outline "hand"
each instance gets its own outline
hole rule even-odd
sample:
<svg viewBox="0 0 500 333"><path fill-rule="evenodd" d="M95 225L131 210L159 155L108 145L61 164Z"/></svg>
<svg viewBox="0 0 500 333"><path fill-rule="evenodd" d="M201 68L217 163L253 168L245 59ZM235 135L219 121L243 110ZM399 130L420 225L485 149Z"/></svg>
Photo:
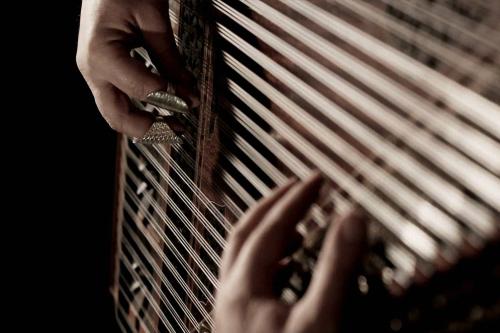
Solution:
<svg viewBox="0 0 500 333"><path fill-rule="evenodd" d="M191 74L183 68L181 58L176 47L169 17L168 0L83 0L82 5L77 57L77 64L92 91L101 114L112 128L131 137L142 137L152 124L154 118L148 113L137 110L130 102L129 97L144 101L148 94L158 91L166 91L168 85L166 78L176 86L176 94L193 106L198 103L196 95L192 90L194 80ZM140 60L130 58L130 50L140 46L146 48L162 76L151 73ZM182 126L170 119L170 127L176 131L182 131Z"/></svg>
<svg viewBox="0 0 500 333"><path fill-rule="evenodd" d="M276 191L247 212L240 221L231 235L223 257L220 279L221 283L217 296L215 310L216 331L220 333L239 332L329 332L336 331L340 318L345 290L359 261L364 248L366 229L364 220L360 214L355 212L334 222L327 232L311 283L304 297L293 306L289 306L280 301L273 292L273 282L279 270L279 263L286 255L287 242L295 232L295 226L302 218L316 198L321 185L321 177L317 174L302 182L292 182Z"/></svg>

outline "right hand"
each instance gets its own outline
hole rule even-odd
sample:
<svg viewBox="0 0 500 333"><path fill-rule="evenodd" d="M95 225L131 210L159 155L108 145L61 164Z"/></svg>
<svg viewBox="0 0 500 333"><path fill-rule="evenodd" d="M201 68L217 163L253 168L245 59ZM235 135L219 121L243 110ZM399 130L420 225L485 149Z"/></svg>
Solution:
<svg viewBox="0 0 500 333"><path fill-rule="evenodd" d="M168 0L83 0L82 5L77 57L77 63L94 96L97 105L103 117L113 129L132 137L142 137L152 124L153 118L151 114L136 109L130 101L129 96L138 100L144 100L149 93L167 90L168 84L167 79L176 86L176 95L182 97L192 108L199 103L192 75L183 67L180 55L176 47L170 22ZM147 49L162 76L151 73L140 60L131 58L130 53L131 49L142 46ZM182 126L170 118L169 125L173 130L182 131Z"/></svg>
<svg viewBox="0 0 500 333"><path fill-rule="evenodd" d="M270 196L262 200L245 214L232 232L225 249L220 274L220 286L216 297L215 312L216 331L220 333L246 332L272 333L276 332L293 333L320 332L337 332L341 320L347 287L352 280L363 253L366 237L366 226L364 217L357 211L337 219L332 224L327 232L311 283L303 298L293 305L287 305L281 302L273 287L275 279L279 276L280 262L286 255L289 241L293 237L297 223L301 220L317 197L321 184L321 177L317 174L303 182L292 182L276 191Z"/></svg>

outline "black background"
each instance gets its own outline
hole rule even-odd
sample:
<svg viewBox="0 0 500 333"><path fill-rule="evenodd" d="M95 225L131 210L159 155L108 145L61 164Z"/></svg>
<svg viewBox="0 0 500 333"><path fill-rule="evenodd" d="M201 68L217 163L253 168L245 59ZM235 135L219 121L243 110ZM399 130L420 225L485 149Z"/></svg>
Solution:
<svg viewBox="0 0 500 333"><path fill-rule="evenodd" d="M114 193L114 175L116 135L101 118L88 87L78 71L75 60L81 0L66 0L50 2L23 3L24 8L12 9L4 13L21 13L3 34L12 38L9 54L19 55L15 62L4 63L5 71L15 69L8 87L13 89L10 98L16 103L9 111L4 106L4 114L14 115L17 119L3 122L4 136L4 159L11 170L4 173L4 181L9 183L7 212L15 214L10 217L4 216L5 224L14 228L2 234L8 238L4 257L12 260L2 271L15 282L4 289L10 297L3 302L14 317L6 316L5 323L15 324L13 332L115 332L114 313L109 288L111 229ZM22 133L22 140L16 139ZM13 134L5 135L13 129Z"/></svg>

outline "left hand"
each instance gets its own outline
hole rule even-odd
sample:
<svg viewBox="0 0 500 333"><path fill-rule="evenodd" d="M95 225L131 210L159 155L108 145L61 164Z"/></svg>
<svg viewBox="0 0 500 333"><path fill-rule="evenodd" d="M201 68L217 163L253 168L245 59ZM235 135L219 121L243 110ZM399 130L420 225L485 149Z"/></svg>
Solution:
<svg viewBox="0 0 500 333"><path fill-rule="evenodd" d="M152 125L154 118L150 113L139 110L131 103L129 97L145 102L150 92L167 91L170 81L175 87L175 94L182 98L191 107L195 107L199 104L198 93L194 87L194 77L184 68L181 57L177 49L169 16L169 0L83 0L82 4L77 56L77 65L93 93L97 106L103 117L112 128L131 137L142 137ZM161 75L154 74L144 66L144 61L131 58L130 51L140 46L147 49ZM164 118L170 128L180 132L184 129L180 123L171 118Z"/></svg>

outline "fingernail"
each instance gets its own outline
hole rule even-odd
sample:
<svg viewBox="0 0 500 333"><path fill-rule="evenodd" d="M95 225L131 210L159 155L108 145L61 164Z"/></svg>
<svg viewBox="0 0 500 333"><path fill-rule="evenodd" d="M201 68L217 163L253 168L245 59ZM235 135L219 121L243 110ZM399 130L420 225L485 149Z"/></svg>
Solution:
<svg viewBox="0 0 500 333"><path fill-rule="evenodd" d="M347 242L352 243L360 243L365 241L366 229L365 220L365 216L362 210L355 210L347 216L343 222L343 234Z"/></svg>
<svg viewBox="0 0 500 333"><path fill-rule="evenodd" d="M172 112L185 114L189 112L189 107L187 103L181 98L177 96L168 93L164 91L157 91L149 94L146 98L146 102L158 107L165 109Z"/></svg>

